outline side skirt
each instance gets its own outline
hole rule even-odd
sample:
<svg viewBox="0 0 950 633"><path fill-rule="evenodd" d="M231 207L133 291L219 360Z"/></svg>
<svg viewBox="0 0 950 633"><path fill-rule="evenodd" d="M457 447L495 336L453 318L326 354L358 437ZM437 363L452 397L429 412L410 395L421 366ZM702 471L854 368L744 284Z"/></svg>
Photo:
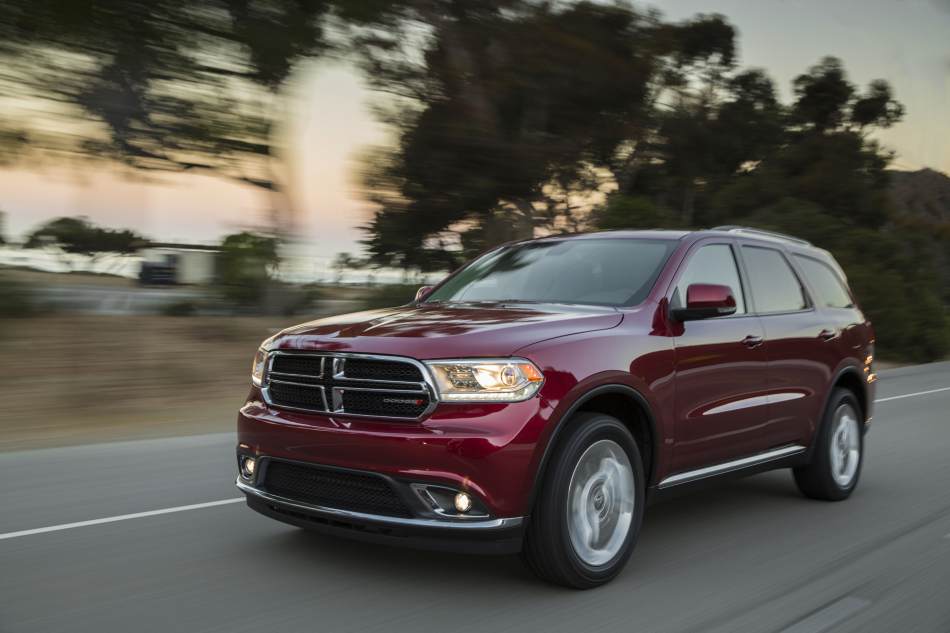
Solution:
<svg viewBox="0 0 950 633"><path fill-rule="evenodd" d="M807 447L795 444L735 460L672 475L664 479L649 492L651 501L679 495L680 493L694 490L727 478L743 477L771 470L802 465L807 459Z"/></svg>

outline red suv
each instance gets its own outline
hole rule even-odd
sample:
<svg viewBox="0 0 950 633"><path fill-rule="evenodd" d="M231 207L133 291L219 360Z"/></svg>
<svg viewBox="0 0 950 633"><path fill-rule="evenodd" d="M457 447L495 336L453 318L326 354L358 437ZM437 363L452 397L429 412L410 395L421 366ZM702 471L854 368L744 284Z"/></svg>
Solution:
<svg viewBox="0 0 950 633"><path fill-rule="evenodd" d="M798 487L810 498L845 500L857 486L874 395L873 330L848 289L843 272L828 253L798 239L738 226L697 232L627 231L552 237L509 244L487 252L405 306L328 318L289 328L264 342L253 361L252 390L238 417L238 485L255 511L294 525L364 539L429 547L510 553L520 551L529 568L545 579L581 589L605 583L620 571L634 548L646 504L665 494L715 477L791 467Z"/></svg>

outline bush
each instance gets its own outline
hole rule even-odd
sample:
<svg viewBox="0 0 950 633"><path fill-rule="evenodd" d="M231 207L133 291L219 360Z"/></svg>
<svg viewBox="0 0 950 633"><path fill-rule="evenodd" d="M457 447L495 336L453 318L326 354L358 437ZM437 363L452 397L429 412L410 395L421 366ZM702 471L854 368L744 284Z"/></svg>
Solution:
<svg viewBox="0 0 950 633"><path fill-rule="evenodd" d="M291 316L311 311L313 305L321 299L323 294L319 288L313 285L300 285L280 284L277 288L276 295L273 299L278 312L284 316Z"/></svg>
<svg viewBox="0 0 950 633"><path fill-rule="evenodd" d="M377 309L404 305L412 301L419 286L412 284L382 284L368 290L362 298L365 309Z"/></svg>
<svg viewBox="0 0 950 633"><path fill-rule="evenodd" d="M607 204L595 211L592 220L594 226L601 230L632 229L648 229L660 227L669 228L678 228L681 224L678 217L669 209L659 206L646 197L638 196L612 195L608 200Z"/></svg>
<svg viewBox="0 0 950 633"><path fill-rule="evenodd" d="M180 300L167 304L162 308L161 312L163 316L176 317L184 317L193 316L198 313L198 305L194 302L190 300Z"/></svg>
<svg viewBox="0 0 950 633"><path fill-rule="evenodd" d="M236 306L248 309L267 308L275 284L271 280L270 270L279 263L278 241L275 237L246 232L227 236L221 243L217 264L217 275L221 290L226 300Z"/></svg>

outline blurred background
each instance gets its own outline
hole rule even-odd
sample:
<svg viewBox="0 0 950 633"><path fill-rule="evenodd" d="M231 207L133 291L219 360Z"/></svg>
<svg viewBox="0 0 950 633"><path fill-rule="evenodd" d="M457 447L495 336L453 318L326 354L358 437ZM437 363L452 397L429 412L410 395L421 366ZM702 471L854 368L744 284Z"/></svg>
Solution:
<svg viewBox="0 0 950 633"><path fill-rule="evenodd" d="M946 0L841 0L833 3L723 0L634 3L453 0L0 0L0 366L6 387L0 415L0 450L125 438L229 431L247 388L249 364L258 342L286 325L325 315L405 303L420 284L435 281L476 253L504 241L554 233L626 228L694 228L740 224L791 233L833 251L877 329L879 357L899 364L946 359L950 348L950 7Z"/></svg>

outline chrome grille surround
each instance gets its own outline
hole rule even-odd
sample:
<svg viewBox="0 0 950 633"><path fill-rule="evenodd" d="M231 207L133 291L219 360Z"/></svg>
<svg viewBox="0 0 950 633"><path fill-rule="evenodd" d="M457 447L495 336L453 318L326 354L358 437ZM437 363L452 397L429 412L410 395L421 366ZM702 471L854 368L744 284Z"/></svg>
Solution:
<svg viewBox="0 0 950 633"><path fill-rule="evenodd" d="M275 350L268 353L261 390L265 403L276 408L332 415L408 421L421 419L430 414L438 403L437 390L427 368L422 362L408 357L359 353L307 351ZM427 399L427 406L416 415L393 415L347 411L344 406L344 396L345 392L375 394L391 394L394 399L415 397ZM400 363L416 369L421 380L397 380L346 376L346 362L351 359L389 363ZM272 387L276 384L298 389L313 390L320 395L317 401L322 401L322 407L292 406L275 401ZM304 360L319 359L319 374L303 374L274 370L274 363L280 357L295 357Z"/></svg>

